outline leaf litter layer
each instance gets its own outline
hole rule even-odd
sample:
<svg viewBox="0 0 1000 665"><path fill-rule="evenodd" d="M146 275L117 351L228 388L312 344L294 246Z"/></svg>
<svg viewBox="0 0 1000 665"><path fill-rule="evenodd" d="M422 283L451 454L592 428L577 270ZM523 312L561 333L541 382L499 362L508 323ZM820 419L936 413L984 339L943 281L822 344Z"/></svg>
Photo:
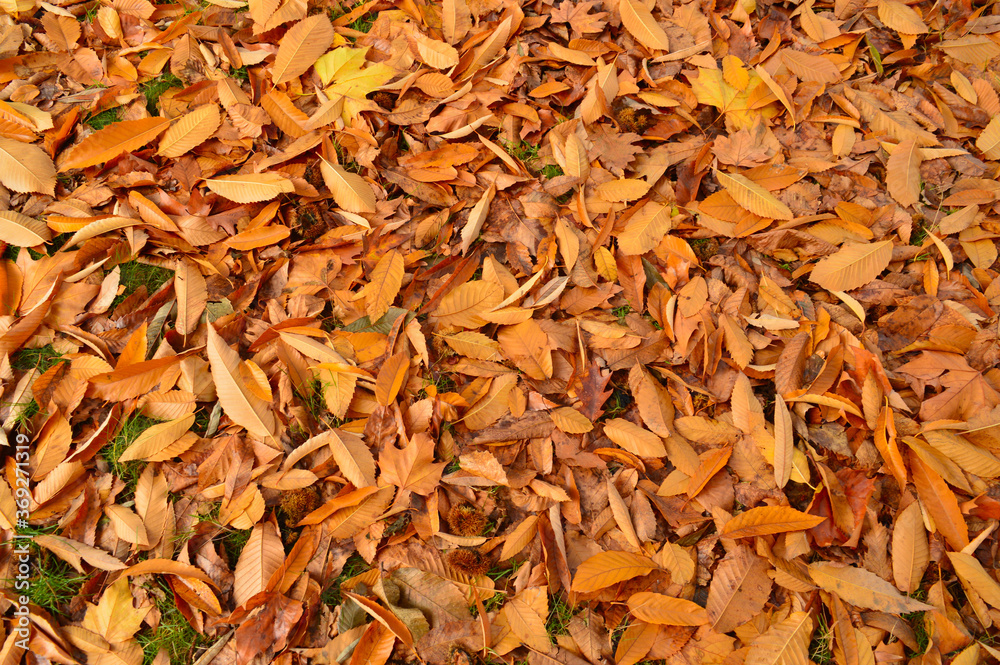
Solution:
<svg viewBox="0 0 1000 665"><path fill-rule="evenodd" d="M8 610L4 659L64 663L608 663L974 663L996 655L1000 442L997 251L1000 142L997 5L891 0L784 3L460 0L339 4L213 0L155 5L143 0L71 4L3 2L0 122L0 423L30 437L28 520L18 524L14 457L0 487L0 538L31 537L30 643L20 643ZM2 577L13 581L17 563L10 547L0 550Z"/></svg>

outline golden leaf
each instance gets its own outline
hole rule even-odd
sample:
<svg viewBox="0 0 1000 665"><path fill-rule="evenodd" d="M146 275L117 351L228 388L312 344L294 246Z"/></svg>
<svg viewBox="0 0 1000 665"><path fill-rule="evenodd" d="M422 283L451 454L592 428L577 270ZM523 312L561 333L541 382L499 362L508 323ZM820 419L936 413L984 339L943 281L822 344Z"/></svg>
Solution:
<svg viewBox="0 0 1000 665"><path fill-rule="evenodd" d="M597 187L597 194L606 201L613 202L626 202L636 200L640 198L646 194L650 187L649 183L643 180L637 179L628 179L623 178L603 183Z"/></svg>
<svg viewBox="0 0 1000 665"><path fill-rule="evenodd" d="M861 608L872 609L893 614L901 614L932 610L933 606L903 595L892 585L876 575L864 569L852 566L842 566L828 562L809 564L809 572L812 579L818 586L846 602Z"/></svg>
<svg viewBox="0 0 1000 665"><path fill-rule="evenodd" d="M325 183L330 190L338 206L349 212L356 213L374 213L376 208L376 200L375 195L368 183L361 176L347 171L339 165L329 163L326 159L321 158L320 165L321 173Z"/></svg>
<svg viewBox="0 0 1000 665"><path fill-rule="evenodd" d="M451 45L441 41L430 38L417 32L414 36L417 52L423 62L435 69L445 69L453 67L459 63L459 55L457 50Z"/></svg>
<svg viewBox="0 0 1000 665"><path fill-rule="evenodd" d="M893 576L897 589L909 595L919 588L925 571L930 559L929 544L919 504L914 500L904 509L898 512L892 533L892 562Z"/></svg>
<svg viewBox="0 0 1000 665"><path fill-rule="evenodd" d="M773 464L776 484L779 488L783 488L787 483L791 475L794 452L793 427L790 413L785 401L781 395L777 394L775 399L774 422L774 431L775 447Z"/></svg>
<svg viewBox="0 0 1000 665"><path fill-rule="evenodd" d="M986 602L995 608L1000 609L1000 584L990 575L979 561L973 555L962 552L946 552L956 573L960 579L964 587L972 589Z"/></svg>
<svg viewBox="0 0 1000 665"><path fill-rule="evenodd" d="M768 575L769 566L765 560L758 556L748 547L740 545L733 549L720 561L713 574L706 606L706 610L714 630L720 633L728 633L747 621L762 610L770 594L772 582Z"/></svg>
<svg viewBox="0 0 1000 665"><path fill-rule="evenodd" d="M955 39L941 41L936 46L954 59L967 64L977 66L984 66L989 62L1000 55L1000 46L987 35L971 35Z"/></svg>
<svg viewBox="0 0 1000 665"><path fill-rule="evenodd" d="M493 361L501 359L501 349L499 344L482 333L471 331L465 331L443 337L444 341L453 349L460 354L470 358Z"/></svg>
<svg viewBox="0 0 1000 665"><path fill-rule="evenodd" d="M912 8L897 0L878 0L877 8L879 20L892 30L908 35L924 34L928 32L928 28L918 13Z"/></svg>
<svg viewBox="0 0 1000 665"><path fill-rule="evenodd" d="M370 280L364 289L365 307L367 313L372 324L378 321L388 310L399 291L405 272L405 264L403 256L397 250L391 250L381 257L371 273Z"/></svg>
<svg viewBox="0 0 1000 665"><path fill-rule="evenodd" d="M292 80L305 72L333 45L335 33L333 26L325 13L318 13L301 20L288 31L281 40L272 70L273 83L277 85Z"/></svg>
<svg viewBox="0 0 1000 665"><path fill-rule="evenodd" d="M108 126L90 135L74 147L60 160L59 171L63 172L72 169L84 168L108 162L125 152L130 152L144 146L166 130L170 123L168 118L151 117L135 120L121 121Z"/></svg>
<svg viewBox="0 0 1000 665"><path fill-rule="evenodd" d="M121 576L104 591L97 605L87 604L87 610L82 623L84 628L102 637L113 645L118 645L130 640L140 628L144 618L153 605L146 605L138 609L133 606L133 599L126 576Z"/></svg>
<svg viewBox="0 0 1000 665"><path fill-rule="evenodd" d="M18 247L35 247L51 240L51 232L45 223L17 212L9 210L0 212L0 237L2 241Z"/></svg>
<svg viewBox="0 0 1000 665"><path fill-rule="evenodd" d="M473 405L462 420L470 430L478 430L487 427L495 422L508 411L508 397L518 380L518 375L514 373L501 375L493 380L486 395Z"/></svg>
<svg viewBox="0 0 1000 665"><path fill-rule="evenodd" d="M633 665L644 659L653 646L660 632L659 625L638 621L629 624L619 639L615 654L615 665Z"/></svg>
<svg viewBox="0 0 1000 665"><path fill-rule="evenodd" d="M846 245L836 253L819 261L810 275L810 279L822 287L832 291L848 291L866 285L877 277L888 265L892 256L892 240L885 240L871 244L857 243Z"/></svg>
<svg viewBox="0 0 1000 665"><path fill-rule="evenodd" d="M791 210L767 190L760 185L739 174L728 174L721 171L715 170L716 177L722 186L740 206L753 213L762 217L783 220L789 220L793 218Z"/></svg>
<svg viewBox="0 0 1000 665"><path fill-rule="evenodd" d="M619 249L623 253L627 255L639 255L649 251L656 247L672 227L671 207L648 201L642 209L630 218L624 231L617 236Z"/></svg>
<svg viewBox="0 0 1000 665"><path fill-rule="evenodd" d="M802 665L810 662L809 646L813 630L813 623L809 613L800 611L791 613L788 618L771 626L768 630L753 641L746 656L746 665Z"/></svg>
<svg viewBox="0 0 1000 665"><path fill-rule="evenodd" d="M886 165L886 182L889 193L902 207L909 207L920 201L920 164L923 158L921 151L914 141L903 141L895 147Z"/></svg>
<svg viewBox="0 0 1000 665"><path fill-rule="evenodd" d="M252 173L246 174L225 176L218 178L206 180L206 184L210 190L229 200L239 203L249 203L267 201L275 198L281 194L294 192L294 186L288 178L277 173Z"/></svg>
<svg viewBox="0 0 1000 665"><path fill-rule="evenodd" d="M119 458L121 462L140 460L147 460L158 455L172 445L185 433L190 429L196 417L193 413L181 418L154 425L141 432L132 444L122 452Z"/></svg>
<svg viewBox="0 0 1000 665"><path fill-rule="evenodd" d="M375 391L376 400L384 407L394 402L406 378L409 367L409 358L405 352L400 352L386 359L383 363L376 380Z"/></svg>
<svg viewBox="0 0 1000 665"><path fill-rule="evenodd" d="M822 56L786 48L781 53L782 61L800 80L824 83L835 83L841 80L841 73L837 66L830 60Z"/></svg>
<svg viewBox="0 0 1000 665"><path fill-rule="evenodd" d="M276 422L269 403L265 402L255 395L240 379L240 358L238 353L229 347L210 323L207 327L208 334L207 350L212 376L221 406L227 415L236 423L244 427L253 435L273 439L276 433Z"/></svg>
<svg viewBox="0 0 1000 665"><path fill-rule="evenodd" d="M436 309L432 312L432 316L436 317L444 324L469 328L479 328L488 322L479 315L498 306L503 299L503 289L497 284L480 280L465 283L447 293L441 300Z"/></svg>
<svg viewBox="0 0 1000 665"><path fill-rule="evenodd" d="M221 124L221 117L218 106L213 103L201 107L182 116L162 135L157 153L166 157L179 157L201 144L213 135Z"/></svg>
<svg viewBox="0 0 1000 665"><path fill-rule="evenodd" d="M589 558L578 567L572 582L572 591L587 593L600 590L622 581L645 575L658 568L657 564L651 559L647 557L622 551L609 551L599 553Z"/></svg>
<svg viewBox="0 0 1000 665"><path fill-rule="evenodd" d="M786 506L764 506L750 509L731 518L725 525L720 533L720 537L736 539L804 530L817 526L827 519L826 517L807 514Z"/></svg>
<svg viewBox="0 0 1000 665"><path fill-rule="evenodd" d="M590 420L576 409L569 407L560 407L551 412L552 419L558 429L566 433L575 434L579 434L591 431L594 425Z"/></svg>
<svg viewBox="0 0 1000 665"><path fill-rule="evenodd" d="M996 160L1000 158L1000 116L994 116L979 135L976 141L976 148L988 159Z"/></svg>
<svg viewBox="0 0 1000 665"><path fill-rule="evenodd" d="M646 7L635 0L620 0L619 7L622 23L628 32L641 44L651 50L660 50L669 51L669 41L666 34Z"/></svg>
<svg viewBox="0 0 1000 665"><path fill-rule="evenodd" d="M733 318L725 314L719 314L720 325L724 332L726 346L737 365L742 369L746 368L753 360L754 350L750 343L746 333Z"/></svg>
<svg viewBox="0 0 1000 665"><path fill-rule="evenodd" d="M666 456L666 450L659 436L640 427L625 419L617 418L604 422L604 434L616 444L625 450L639 457L648 458L658 458Z"/></svg>
<svg viewBox="0 0 1000 665"><path fill-rule="evenodd" d="M489 213L490 205L496 193L497 189L494 183L489 186L471 210L461 233L461 249L463 254L467 253L473 242L478 236Z"/></svg>
<svg viewBox="0 0 1000 665"><path fill-rule="evenodd" d="M193 333L198 326L207 302L207 291L206 280L194 262L183 258L178 260L175 271L174 287L177 299L177 314L175 328L178 333L186 335Z"/></svg>
<svg viewBox="0 0 1000 665"><path fill-rule="evenodd" d="M80 573L85 572L80 561L85 561L92 566L101 570L110 571L121 570L127 568L125 564L105 551L78 541L60 536L47 534L40 534L32 537L33 543L49 550L68 563Z"/></svg>
<svg viewBox="0 0 1000 665"><path fill-rule="evenodd" d="M553 371L552 351L546 334L534 319L529 319L517 325L503 327L497 334L497 338L505 355L530 377L539 380L552 379Z"/></svg>
<svg viewBox="0 0 1000 665"><path fill-rule="evenodd" d="M238 608L255 595L265 590L267 584L274 572L280 568L284 560L284 551L277 528L272 522L266 521L254 526L249 538L241 552L234 571L233 598L235 604Z"/></svg>
<svg viewBox="0 0 1000 665"><path fill-rule="evenodd" d="M709 618L705 609L693 602L686 600L652 592L640 592L632 595L629 599L627 604L633 616L640 620L660 625L697 626L708 623Z"/></svg>
<svg viewBox="0 0 1000 665"><path fill-rule="evenodd" d="M0 138L0 182L6 187L18 192L38 192L53 196L56 182L56 169L49 155L37 146L24 143L7 138Z"/></svg>

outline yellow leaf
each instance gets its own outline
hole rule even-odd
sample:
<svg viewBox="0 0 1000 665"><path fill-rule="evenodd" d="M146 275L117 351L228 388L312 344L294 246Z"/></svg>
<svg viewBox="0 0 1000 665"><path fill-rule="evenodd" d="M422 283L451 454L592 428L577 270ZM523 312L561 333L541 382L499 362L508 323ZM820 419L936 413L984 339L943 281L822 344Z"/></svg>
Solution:
<svg viewBox="0 0 1000 665"><path fill-rule="evenodd" d="M51 232L47 225L43 222L14 211L0 211L0 239L9 244L20 247L33 247L51 241ZM1 163L0 168L4 168Z"/></svg>
<svg viewBox="0 0 1000 665"><path fill-rule="evenodd" d="M781 53L783 63L801 80L824 83L832 83L839 82L841 78L840 69L830 60L822 56L786 48Z"/></svg>
<svg viewBox="0 0 1000 665"><path fill-rule="evenodd" d="M447 293L441 300L432 315L440 320L442 324L471 328L479 328L488 322L479 315L494 308L503 300L503 289L497 284L480 280L465 283Z"/></svg>
<svg viewBox="0 0 1000 665"><path fill-rule="evenodd" d="M794 452L793 428L790 413L782 396L778 394L775 399L774 422L774 431L775 447L773 464L776 484L779 488L783 488L787 483L791 475Z"/></svg>
<svg viewBox="0 0 1000 665"><path fill-rule="evenodd" d="M1000 609L1000 585L986 570L974 556L961 552L947 552L953 568L965 587L972 589L987 603L996 608Z"/></svg>
<svg viewBox="0 0 1000 665"><path fill-rule="evenodd" d="M505 355L530 377L539 380L551 379L553 375L552 351L546 334L534 319L530 319L519 324L512 326L505 326L498 332L497 337Z"/></svg>
<svg viewBox="0 0 1000 665"><path fill-rule="evenodd" d="M674 423L679 433L687 439L704 444L719 445L732 444L740 438L740 430L725 422L697 416L686 416L675 419Z"/></svg>
<svg viewBox="0 0 1000 665"><path fill-rule="evenodd" d="M725 314L720 314L720 325L724 332L726 347L729 351L733 359L741 369L746 368L753 360L754 350L745 332L734 319Z"/></svg>
<svg viewBox="0 0 1000 665"><path fill-rule="evenodd" d="M1000 158L1000 114L992 118L988 124L982 131L976 141L976 148L988 159L996 160Z"/></svg>
<svg viewBox="0 0 1000 665"><path fill-rule="evenodd" d="M46 548L68 563L80 573L85 572L80 561L85 561L93 567L107 571L121 570L127 568L125 564L103 550L88 545L84 543L57 535L42 534L33 536L32 540L34 544Z"/></svg>
<svg viewBox="0 0 1000 665"><path fill-rule="evenodd" d="M238 607L257 594L265 590L267 583L276 570L281 567L284 560L284 551L278 531L273 523L267 521L255 525L246 544L241 552L234 571L233 596L234 603Z"/></svg>
<svg viewBox="0 0 1000 665"><path fill-rule="evenodd" d="M141 432L132 444L122 452L119 458L121 462L140 460L145 460L157 455L180 439L191 427L194 422L195 418L193 413L181 418L154 425Z"/></svg>
<svg viewBox="0 0 1000 665"><path fill-rule="evenodd" d="M607 551L595 555L589 558L578 567L572 582L572 591L587 593L597 591L622 581L645 575L658 568L657 564L651 559L645 556L622 551Z"/></svg>
<svg viewBox="0 0 1000 665"><path fill-rule="evenodd" d="M873 573L863 569L851 566L842 566L832 563L824 562L809 565L810 576L818 586L844 601L860 608L871 609L892 614L901 614L932 610L933 606L902 595L892 585Z"/></svg>
<svg viewBox="0 0 1000 665"><path fill-rule="evenodd" d="M461 232L461 248L463 254L467 253L473 242L477 238L488 215L491 203L497 191L495 183L489 186L470 212L467 220Z"/></svg>
<svg viewBox="0 0 1000 665"><path fill-rule="evenodd" d="M608 249L602 246L594 251L593 256L597 273L606 280L610 282L616 282L618 274L616 262Z"/></svg>
<svg viewBox="0 0 1000 665"><path fill-rule="evenodd" d="M767 190L760 185L739 174L728 174L721 171L715 170L716 177L722 186L740 206L753 213L762 217L783 220L789 220L793 218L791 210Z"/></svg>
<svg viewBox="0 0 1000 665"><path fill-rule="evenodd" d="M254 436L274 438L276 431L276 423L270 405L259 398L240 380L240 358L238 353L229 347L210 323L207 327L208 334L207 350L212 376L221 406L227 415L236 423L244 427Z"/></svg>
<svg viewBox="0 0 1000 665"><path fill-rule="evenodd" d="M464 331L455 334L443 337L445 342L458 353L470 358L493 361L501 359L501 350L499 344L482 333L471 331Z"/></svg>
<svg viewBox="0 0 1000 665"><path fill-rule="evenodd" d="M628 606L633 616L640 620L655 624L682 626L698 626L709 622L708 614L704 608L690 601L652 592L640 592L632 595L628 601Z"/></svg>
<svg viewBox="0 0 1000 665"><path fill-rule="evenodd" d="M462 420L470 430L478 430L487 427L495 422L508 411L508 397L518 380L518 375L514 373L502 375L494 379L486 395L474 404Z"/></svg>
<svg viewBox="0 0 1000 665"><path fill-rule="evenodd" d="M921 151L914 141L903 141L896 146L887 163L886 184L890 194L902 207L909 207L919 202L920 194L920 164L923 158Z"/></svg>
<svg viewBox="0 0 1000 665"><path fill-rule="evenodd" d="M641 44L651 50L660 50L669 51L669 42L666 34L646 7L635 0L620 0L619 7L622 23L628 32Z"/></svg>
<svg viewBox="0 0 1000 665"><path fill-rule="evenodd" d="M892 30L908 35L924 34L928 32L928 28L918 13L910 7L897 0L878 0L878 14L879 20Z"/></svg>
<svg viewBox="0 0 1000 665"><path fill-rule="evenodd" d="M145 548L150 545L145 527L141 518L128 508L117 504L113 504L105 507L105 512L111 523L117 537L126 542Z"/></svg>
<svg viewBox="0 0 1000 665"><path fill-rule="evenodd" d="M956 60L973 66L984 66L1000 54L1000 46L987 35L973 35L950 40L945 40L937 44L937 47Z"/></svg>
<svg viewBox="0 0 1000 665"><path fill-rule="evenodd" d="M660 633L659 625L642 622L633 622L627 627L620 637L615 653L615 665L633 665L643 659L648 654Z"/></svg>
<svg viewBox="0 0 1000 665"><path fill-rule="evenodd" d="M593 423L585 416L576 409L569 407L560 407L551 412L552 419L558 429L566 433L577 434L588 432L593 429Z"/></svg>
<svg viewBox="0 0 1000 665"><path fill-rule="evenodd" d="M179 157L201 144L213 135L221 124L221 116L217 105L213 103L201 107L182 116L165 132L160 141L158 152L162 156L174 158Z"/></svg>
<svg viewBox="0 0 1000 665"><path fill-rule="evenodd" d="M892 533L892 560L893 578L898 589L907 594L913 593L920 585L930 558L928 538L924 525L919 503L913 500L904 510L898 512Z"/></svg>
<svg viewBox="0 0 1000 665"><path fill-rule="evenodd" d="M428 37L417 32L414 36L417 51L422 61L432 68L439 69L445 69L453 67L459 63L459 55L457 50L449 44Z"/></svg>
<svg viewBox="0 0 1000 665"><path fill-rule="evenodd" d="M636 200L644 196L650 187L649 183L644 180L638 179L628 179L622 178L603 183L597 187L597 194L606 201L613 202L626 202Z"/></svg>
<svg viewBox="0 0 1000 665"><path fill-rule="evenodd" d="M210 190L229 200L239 203L249 203L267 201L275 198L281 194L294 192L294 186L288 178L276 173L260 173L225 176L218 178L206 180L206 184Z"/></svg>
<svg viewBox="0 0 1000 665"><path fill-rule="evenodd" d="M376 203L375 195L368 183L361 176L347 171L339 165L329 163L326 159L321 158L320 169L325 183L330 190L338 206L349 212L358 213L375 213Z"/></svg>
<svg viewBox="0 0 1000 665"><path fill-rule="evenodd" d="M504 538L504 544L500 556L500 562L506 561L521 552L534 538L537 532L537 526L539 519L539 515L529 515L508 534Z"/></svg>
<svg viewBox="0 0 1000 665"><path fill-rule="evenodd" d="M768 630L753 641L746 656L746 665L800 665L810 662L809 646L813 631L813 623L809 613L800 611L791 613L785 620L771 626Z"/></svg>
<svg viewBox="0 0 1000 665"><path fill-rule="evenodd" d="M375 391L376 400L384 407L394 402L405 380L409 366L409 358L404 351L385 359L377 376Z"/></svg>
<svg viewBox="0 0 1000 665"><path fill-rule="evenodd" d="M620 251L627 255L639 255L651 250L657 246L672 227L671 207L652 202L647 202L642 209L630 218L624 231L617 236Z"/></svg>
<svg viewBox="0 0 1000 665"><path fill-rule="evenodd" d="M92 222L75 232L73 236L69 239L63 247L63 250L67 250L94 237L101 235L110 231L142 224L142 220L120 217L111 217Z"/></svg>
<svg viewBox="0 0 1000 665"><path fill-rule="evenodd" d="M183 335L191 334L198 326L207 301L207 291L206 280L194 262L186 259L179 259L175 271L174 288L176 293L178 310L175 326L176 331Z"/></svg>
<svg viewBox="0 0 1000 665"><path fill-rule="evenodd" d="M281 40L272 70L272 77L275 85L294 79L309 69L329 48L333 44L335 32L333 27L325 13L318 13L304 19L291 28Z"/></svg>
<svg viewBox="0 0 1000 665"><path fill-rule="evenodd" d="M366 311L372 324L376 323L388 310L399 291L405 272L405 264L403 256L397 250L390 250L377 263L371 274L369 283L364 288Z"/></svg>
<svg viewBox="0 0 1000 665"><path fill-rule="evenodd" d="M151 141L168 128L170 122L168 118L151 117L135 120L117 122L90 135L74 147L60 161L59 172L107 163L125 152L136 150Z"/></svg>
<svg viewBox="0 0 1000 665"><path fill-rule="evenodd" d="M731 518L722 529L720 537L736 539L804 530L812 528L822 523L827 518L804 513L787 506L764 506L750 509Z"/></svg>
<svg viewBox="0 0 1000 665"><path fill-rule="evenodd" d="M625 419L617 418L604 422L604 434L616 444L634 455L644 458L658 458L666 456L666 450L659 436L640 427Z"/></svg>
<svg viewBox="0 0 1000 665"><path fill-rule="evenodd" d="M146 605L138 609L133 606L133 599L126 576L122 576L106 589L97 605L88 604L87 610L82 623L83 627L101 636L112 645L118 645L132 639L141 626L144 618L153 605Z"/></svg>
<svg viewBox="0 0 1000 665"><path fill-rule="evenodd" d="M810 279L824 288L833 291L848 291L864 286L876 278L888 265L892 256L892 240L886 240L869 244L859 243L846 245L836 253L819 261L810 275Z"/></svg>
<svg viewBox="0 0 1000 665"><path fill-rule="evenodd" d="M547 590L542 586L529 587L508 602L504 607L504 612L511 630L524 644L537 650L547 651L550 647L548 632L546 628L546 618L548 614L548 599Z"/></svg>
<svg viewBox="0 0 1000 665"><path fill-rule="evenodd" d="M56 182L56 170L51 158L37 146L6 138L0 138L0 183L12 190L23 193L36 192L53 195Z"/></svg>

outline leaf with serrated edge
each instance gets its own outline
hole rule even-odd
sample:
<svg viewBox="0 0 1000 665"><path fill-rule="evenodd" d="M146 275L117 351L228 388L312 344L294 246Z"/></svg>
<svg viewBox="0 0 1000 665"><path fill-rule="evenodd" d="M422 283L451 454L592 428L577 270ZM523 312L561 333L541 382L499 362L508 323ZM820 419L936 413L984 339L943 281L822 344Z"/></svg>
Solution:
<svg viewBox="0 0 1000 665"><path fill-rule="evenodd" d="M399 291L405 272L405 264L402 254L395 250L391 250L380 259L372 271L368 284L364 287L365 301L365 308L371 322L377 322L388 310Z"/></svg>
<svg viewBox="0 0 1000 665"><path fill-rule="evenodd" d="M572 582L572 590L585 593L597 591L622 581L645 575L658 568L657 564L650 558L643 556L620 551L610 551L597 554L584 561L578 568Z"/></svg>
<svg viewBox="0 0 1000 665"><path fill-rule="evenodd" d="M51 232L45 223L17 212L9 211L0 211L0 240L17 247L34 247L47 242L51 240Z"/></svg>
<svg viewBox="0 0 1000 665"><path fill-rule="evenodd" d="M972 555L960 552L948 552L947 554L957 575L965 586L972 589L986 602L995 608L1000 609L1000 584L990 575L979 561Z"/></svg>
<svg viewBox="0 0 1000 665"><path fill-rule="evenodd" d="M237 607L241 606L258 593L264 591L268 582L273 574L284 562L284 551L278 531L273 522L263 522L255 525L246 544L241 552L234 571L233 600Z"/></svg>
<svg viewBox="0 0 1000 665"><path fill-rule="evenodd" d="M22 143L9 138L0 138L0 182L6 187L18 192L37 192L53 196L56 182L56 170L51 158L39 147ZM1 231L0 237L5 237Z"/></svg>
<svg viewBox="0 0 1000 665"><path fill-rule="evenodd" d="M740 206L753 213L762 217L783 220L789 220L793 218L793 214L789 208L766 189L742 175L736 174L729 174L716 170L715 174L719 182L724 188Z"/></svg>
<svg viewBox="0 0 1000 665"><path fill-rule="evenodd" d="M335 34L333 26L325 13L320 13L308 17L294 25L281 39L272 71L273 82L275 85L289 81L304 73L327 51L334 42Z"/></svg>
<svg viewBox="0 0 1000 665"><path fill-rule="evenodd" d="M376 200L374 192L364 179L360 175L346 171L342 166L331 163L321 157L320 168L323 179L333 196L338 206L346 211L359 214L364 213L374 213L376 208Z"/></svg>
<svg viewBox="0 0 1000 665"><path fill-rule="evenodd" d="M672 227L671 208L657 203L649 202L629 220L623 232L617 236L619 248L625 255L639 255L652 250L657 246Z"/></svg>
<svg viewBox="0 0 1000 665"><path fill-rule="evenodd" d="M227 176L206 180L206 184L210 190L225 198L238 203L250 203L267 201L276 198L281 194L294 192L294 186L288 178L276 173L259 173Z"/></svg>
<svg viewBox="0 0 1000 665"><path fill-rule="evenodd" d="M909 207L918 202L920 197L920 165L923 158L920 149L913 140L900 142L893 151L886 164L886 185L891 196L903 207Z"/></svg>
<svg viewBox="0 0 1000 665"><path fill-rule="evenodd" d="M766 506L751 509L735 516L727 522L720 533L721 537L735 539L782 533L810 529L822 523L826 518L801 512L787 506Z"/></svg>
<svg viewBox="0 0 1000 665"><path fill-rule="evenodd" d="M74 147L59 164L59 171L63 172L72 169L78 169L105 163L126 152L130 152L144 146L166 130L171 121L167 118L152 117L135 120L117 122L90 135Z"/></svg>
<svg viewBox="0 0 1000 665"><path fill-rule="evenodd" d="M604 434L617 445L639 457L650 458L659 458L666 456L666 450L661 439L656 434L644 429L625 419L617 418L604 423Z"/></svg>
<svg viewBox="0 0 1000 665"><path fill-rule="evenodd" d="M753 640L746 656L746 665L803 665L810 662L809 653L809 646L813 630L813 622L808 612L793 612L787 619L770 627L765 633Z"/></svg>
<svg viewBox="0 0 1000 665"><path fill-rule="evenodd" d="M259 398L242 382L239 368L240 358L236 351L230 348L210 323L207 327L208 332L207 351L213 380L215 384L220 404L227 415L236 423L246 428L250 433L260 437L273 438L276 433L276 423L270 405Z"/></svg>
<svg viewBox="0 0 1000 665"><path fill-rule="evenodd" d="M213 135L218 129L221 123L221 117L218 106L213 103L201 107L182 116L165 132L161 138L157 154L167 157L179 157L201 144Z"/></svg>
<svg viewBox="0 0 1000 665"><path fill-rule="evenodd" d="M640 592L632 595L628 601L628 606L633 616L643 621L663 625L688 626L698 626L709 622L709 618L705 609L695 603L690 601L653 592Z"/></svg>
<svg viewBox="0 0 1000 665"><path fill-rule="evenodd" d="M619 7L622 23L626 29L637 41L650 50L660 50L669 51L669 42L666 34L646 7L635 0L621 0Z"/></svg>
<svg viewBox="0 0 1000 665"><path fill-rule="evenodd" d="M706 606L706 610L714 630L720 633L727 633L749 620L762 609L770 594L772 582L767 574L769 567L765 560L755 554L747 546L738 546L721 560L713 575Z"/></svg>
<svg viewBox="0 0 1000 665"><path fill-rule="evenodd" d="M892 614L901 614L931 610L932 606L901 594L894 586L869 571L852 566L840 566L829 562L810 564L809 572L812 579L819 587L837 596L845 602L860 608L876 610Z"/></svg>
<svg viewBox="0 0 1000 665"><path fill-rule="evenodd" d="M887 267L892 257L892 240L887 240L869 244L861 243L847 245L838 252L819 261L810 274L810 279L824 288L833 291L849 291L870 283Z"/></svg>

